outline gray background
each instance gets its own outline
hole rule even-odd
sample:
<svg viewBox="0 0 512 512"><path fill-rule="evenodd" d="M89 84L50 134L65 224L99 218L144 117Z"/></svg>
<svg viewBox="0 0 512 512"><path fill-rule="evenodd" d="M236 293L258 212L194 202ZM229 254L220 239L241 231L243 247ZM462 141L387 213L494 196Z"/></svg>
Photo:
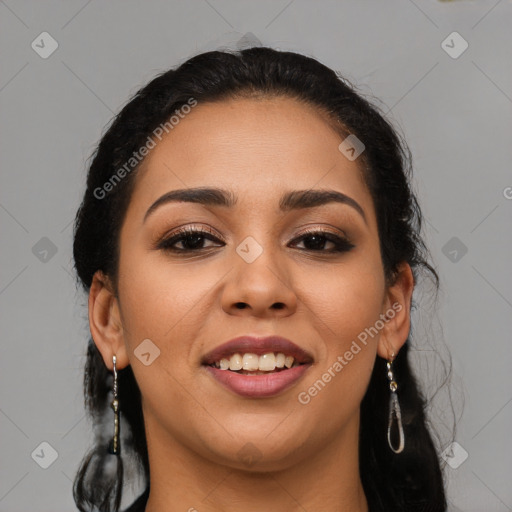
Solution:
<svg viewBox="0 0 512 512"><path fill-rule="evenodd" d="M451 385L444 388L432 417L440 435L439 452L449 446L450 409L442 395L450 390L458 424L455 450L447 449L445 473L449 483L450 511L512 511L512 403L510 334L512 327L511 237L512 199L511 150L512 76L510 71L512 8L510 0L495 0L440 2L436 0L352 1L237 1L233 0L120 2L80 1L52 2L0 0L1 76L0 80L1 160L0 216L2 243L0 266L0 300L2 337L0 415L0 511L75 511L71 495L71 479L92 436L83 412L81 383L87 332L85 296L75 290L71 261L72 221L84 187L86 162L107 123L131 94L158 72L178 64L194 54L224 45L234 47L246 33L267 45L312 55L343 74L367 93L382 99L381 107L404 134L414 155L415 183L427 219L426 236L443 282L436 315L427 302L414 314L428 313L414 323L418 334L414 356L419 371L428 382L426 394L431 396L442 379L441 364L452 353L453 365ZM46 30L58 43L58 49L45 60L31 47L32 41L50 50L49 40L37 36ZM463 41L452 36L442 43L455 30L470 46L456 59L445 51L460 52ZM51 462L51 452L42 442L48 442L59 455L46 470L39 465ZM421 339L427 334L435 350Z"/></svg>

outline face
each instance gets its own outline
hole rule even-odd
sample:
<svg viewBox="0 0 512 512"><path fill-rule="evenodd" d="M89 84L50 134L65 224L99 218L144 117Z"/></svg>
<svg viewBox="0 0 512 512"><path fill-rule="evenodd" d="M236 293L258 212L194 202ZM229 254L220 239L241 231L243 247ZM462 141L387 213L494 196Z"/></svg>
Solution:
<svg viewBox="0 0 512 512"><path fill-rule="evenodd" d="M287 98L241 99L198 105L152 150L138 171L134 190L121 231L118 294L114 303L120 323L118 355L121 366L131 364L142 394L148 443L176 447L210 461L241 468L245 463L242 456L250 442L258 455L258 470L286 468L324 449L330 442L357 431L359 407L367 387L378 350L384 354L392 334L385 335L396 320L382 321L383 315L392 311L393 295L384 278L374 206L360 173L357 160L350 161L337 149L343 138L311 107ZM284 387L253 395L232 389L216 377L221 371L204 366L205 356L233 338L245 335L258 338L277 335L288 339L310 356L307 363L297 374ZM193 198L155 202L169 192L194 188L222 190L217 195L198 193ZM306 193L332 192L305 203ZM254 375L236 375L237 379L255 379Z"/></svg>

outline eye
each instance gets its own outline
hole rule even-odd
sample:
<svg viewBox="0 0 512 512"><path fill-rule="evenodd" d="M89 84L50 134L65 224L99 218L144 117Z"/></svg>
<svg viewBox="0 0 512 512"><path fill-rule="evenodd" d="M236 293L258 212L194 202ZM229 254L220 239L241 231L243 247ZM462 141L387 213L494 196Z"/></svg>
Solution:
<svg viewBox="0 0 512 512"><path fill-rule="evenodd" d="M200 229L189 227L185 227L176 231L167 238L163 240L158 244L158 248L163 250L175 252L196 252L213 247L225 245L224 242L220 241L212 232L206 229Z"/></svg>
<svg viewBox="0 0 512 512"><path fill-rule="evenodd" d="M331 232L320 230L315 231L309 231L296 238L291 245L300 249L308 251L330 253L338 253L347 252L356 247L344 237L335 234ZM298 244L303 244L304 247L298 247Z"/></svg>
<svg viewBox="0 0 512 512"><path fill-rule="evenodd" d="M220 247L226 244L211 232L211 230L203 228L201 229L188 226L179 229L163 240L157 245L158 249L179 253L184 253L197 252L214 247ZM347 252L356 247L351 243L346 238L324 230L313 230L302 234L291 242L290 246L306 251L329 253L338 253ZM302 243L303 247L299 247Z"/></svg>

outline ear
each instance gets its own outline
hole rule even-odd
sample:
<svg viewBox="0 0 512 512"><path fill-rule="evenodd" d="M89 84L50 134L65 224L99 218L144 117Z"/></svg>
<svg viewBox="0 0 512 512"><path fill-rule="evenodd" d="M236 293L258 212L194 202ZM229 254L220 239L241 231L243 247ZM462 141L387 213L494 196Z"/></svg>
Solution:
<svg viewBox="0 0 512 512"><path fill-rule="evenodd" d="M411 303L414 286L414 279L410 265L404 261L398 267L393 284L388 287L383 303L383 315L386 315L387 319L384 324L378 344L377 352L380 357L387 360L395 357L406 341L410 330L410 319Z"/></svg>
<svg viewBox="0 0 512 512"><path fill-rule="evenodd" d="M124 341L123 331L119 308L118 300L110 281L100 270L94 274L89 293L89 324L91 333L94 341L103 358L106 366L111 370L113 369L113 355L116 355L116 365L117 369L121 369L127 366L129 362Z"/></svg>

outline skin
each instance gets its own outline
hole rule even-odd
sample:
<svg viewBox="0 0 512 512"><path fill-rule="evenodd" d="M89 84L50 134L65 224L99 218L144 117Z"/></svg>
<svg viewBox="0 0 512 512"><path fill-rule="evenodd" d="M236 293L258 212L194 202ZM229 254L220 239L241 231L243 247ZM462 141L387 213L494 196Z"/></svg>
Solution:
<svg viewBox="0 0 512 512"><path fill-rule="evenodd" d="M394 283L385 283L374 206L356 161L350 161L337 149L343 138L315 109L289 97L229 100L196 106L147 156L136 176L136 186L121 230L118 286L98 271L89 292L89 318L92 335L109 369L116 354L118 370L131 364L142 395L150 465L151 490L146 512L264 510L297 511L310 510L360 512L369 510L359 477L358 454L359 407L369 382L376 356L387 358L397 354L409 334L413 277L409 265L403 263ZM201 358L215 347L241 334L285 336L314 356L314 363L297 383L277 397L245 399L222 387L201 365ZM397 302L403 307L306 406L298 402L298 393L306 391L347 351L360 332L371 326ZM198 187L220 187L237 196L237 204L231 207L180 202L161 205L143 222L147 210L160 196L172 190ZM278 206L281 195L291 190L332 189L350 196L363 208L366 220L352 206L335 202L311 208L281 212ZM212 229L219 242L205 239L202 251L185 256L161 249L156 245L182 225ZM297 238L311 228L347 237L354 246L349 252L330 253L333 243L315 245ZM253 237L264 251L253 263L246 263L235 250L247 236ZM148 337L161 353L149 366L143 365L133 352ZM237 453L250 442L259 454L253 465L243 461Z"/></svg>

